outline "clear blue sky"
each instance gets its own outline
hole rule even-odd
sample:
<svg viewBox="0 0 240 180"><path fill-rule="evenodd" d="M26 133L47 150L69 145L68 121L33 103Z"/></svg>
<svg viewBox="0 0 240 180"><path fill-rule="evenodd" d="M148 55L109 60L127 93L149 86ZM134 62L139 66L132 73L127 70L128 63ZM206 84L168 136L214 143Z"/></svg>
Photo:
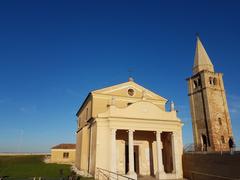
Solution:
<svg viewBox="0 0 240 180"><path fill-rule="evenodd" d="M133 69L133 75L136 82L143 86L176 103L180 118L184 121L183 136L185 144L192 142L192 133L186 77L191 77L195 46L195 33L199 32L202 41L215 66L216 71L224 73L225 84L234 132L238 145L240 144L240 136L239 132L240 126L239 118L240 112L240 44L240 26L239 22L240 16L240 3L236 1L141 1L60 1L9 1L0 1L0 152L9 151L17 152L22 151L36 152L41 151L49 151L50 147L56 144L66 142L75 143L76 118L75 114L89 91L127 81L129 68Z"/></svg>

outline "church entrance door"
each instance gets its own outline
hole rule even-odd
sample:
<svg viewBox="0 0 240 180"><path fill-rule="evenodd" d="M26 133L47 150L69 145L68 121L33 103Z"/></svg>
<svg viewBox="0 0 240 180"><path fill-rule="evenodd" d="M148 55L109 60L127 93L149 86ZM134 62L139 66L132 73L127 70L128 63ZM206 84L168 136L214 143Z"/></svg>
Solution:
<svg viewBox="0 0 240 180"><path fill-rule="evenodd" d="M137 174L139 174L139 146L135 145L134 148L134 169Z"/></svg>
<svg viewBox="0 0 240 180"><path fill-rule="evenodd" d="M138 145L134 145L134 172L135 170L136 174L140 174L139 165L139 147ZM125 174L126 172L126 175L129 170L129 166L128 151L128 145L125 145L125 163L126 161L125 166Z"/></svg>

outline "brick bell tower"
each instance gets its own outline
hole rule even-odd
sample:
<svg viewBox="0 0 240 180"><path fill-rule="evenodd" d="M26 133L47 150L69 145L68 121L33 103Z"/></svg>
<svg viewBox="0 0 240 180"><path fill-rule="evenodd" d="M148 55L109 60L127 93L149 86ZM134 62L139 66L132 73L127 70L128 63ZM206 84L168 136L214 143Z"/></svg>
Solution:
<svg viewBox="0 0 240 180"><path fill-rule="evenodd" d="M190 99L190 103L192 120L194 140L195 150L198 151L228 151L229 149L228 142L230 137L232 137L232 130L231 123L226 97L222 75L222 73L217 73L214 71L214 67L198 36L197 38L195 54L193 72L193 76L187 79L188 83L188 95Z"/></svg>

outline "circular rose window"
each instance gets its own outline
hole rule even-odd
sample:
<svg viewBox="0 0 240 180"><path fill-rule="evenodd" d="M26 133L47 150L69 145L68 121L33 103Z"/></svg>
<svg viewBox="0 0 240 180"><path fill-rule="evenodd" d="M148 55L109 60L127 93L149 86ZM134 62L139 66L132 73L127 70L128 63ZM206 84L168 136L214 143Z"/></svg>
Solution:
<svg viewBox="0 0 240 180"><path fill-rule="evenodd" d="M134 90L132 89L128 89L128 95L133 96L134 94Z"/></svg>

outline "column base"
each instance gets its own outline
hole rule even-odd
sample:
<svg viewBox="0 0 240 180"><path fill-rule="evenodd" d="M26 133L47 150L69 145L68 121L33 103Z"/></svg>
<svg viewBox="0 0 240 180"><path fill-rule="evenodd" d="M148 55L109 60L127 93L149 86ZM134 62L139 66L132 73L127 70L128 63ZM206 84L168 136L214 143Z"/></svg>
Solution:
<svg viewBox="0 0 240 180"><path fill-rule="evenodd" d="M158 172L156 174L156 178L157 180L166 179L166 173L163 171Z"/></svg>
<svg viewBox="0 0 240 180"><path fill-rule="evenodd" d="M136 180L137 180L137 174L134 172L129 172L128 171L127 176Z"/></svg>

